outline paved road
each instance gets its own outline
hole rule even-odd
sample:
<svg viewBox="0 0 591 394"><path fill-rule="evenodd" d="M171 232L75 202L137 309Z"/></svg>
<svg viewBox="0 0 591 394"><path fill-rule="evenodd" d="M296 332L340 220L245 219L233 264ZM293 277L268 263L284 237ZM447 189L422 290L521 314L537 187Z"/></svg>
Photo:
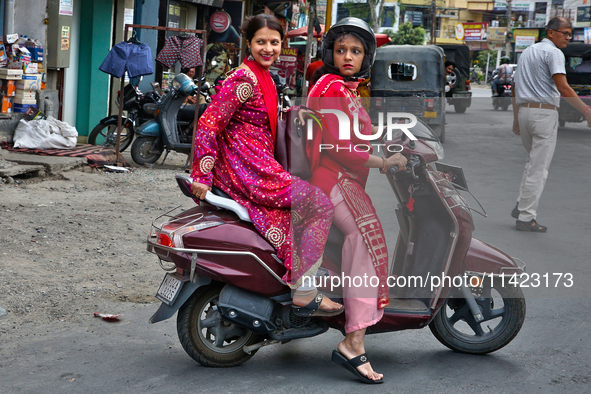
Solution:
<svg viewBox="0 0 591 394"><path fill-rule="evenodd" d="M525 261L528 273L573 273L575 286L568 288L523 289L527 300L527 316L522 331L510 345L488 356L469 356L451 352L437 342L428 329L368 336L367 350L376 369L385 374L386 384L369 388L354 380L350 374L330 363L330 353L342 336L334 331L315 338L264 348L252 359L241 367L229 369L209 369L201 367L186 356L177 340L175 324L173 320L149 326L146 322L157 306L122 303L120 311L126 315L122 323L108 324L94 318L85 327L67 326L55 328L39 327L38 334L19 344L20 352L16 358L0 359L0 393L36 393L127 392L132 393L207 392L273 393L290 392L356 392L360 391L410 393L474 392L485 393L560 393L589 392L591 385L591 338L589 334L590 262L591 254L591 210L588 197L591 193L591 174L586 170L591 151L591 131L577 124L560 130L556 153L539 210L539 222L550 227L547 234L517 232L509 214L514 205L526 156L519 139L511 131L511 112L493 111L489 98L474 98L472 106L465 114L448 113L445 163L463 166L471 191L485 207L489 218L476 217L476 236ZM383 178L373 177L369 184L376 201L389 200L388 188L383 186ZM391 232L395 226L387 224Z"/></svg>

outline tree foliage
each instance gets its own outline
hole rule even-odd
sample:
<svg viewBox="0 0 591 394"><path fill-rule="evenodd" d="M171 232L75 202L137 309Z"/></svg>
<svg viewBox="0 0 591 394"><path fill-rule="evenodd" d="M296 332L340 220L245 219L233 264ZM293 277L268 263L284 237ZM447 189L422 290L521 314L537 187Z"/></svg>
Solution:
<svg viewBox="0 0 591 394"><path fill-rule="evenodd" d="M421 27L413 27L412 22L407 22L399 26L399 30L395 34L391 29L384 32L388 34L392 41L387 45L423 45L425 41L426 31Z"/></svg>
<svg viewBox="0 0 591 394"><path fill-rule="evenodd" d="M368 22L375 33L379 33L379 29L384 21L384 6L385 0L347 0L342 4L349 12L349 16L362 19Z"/></svg>
<svg viewBox="0 0 591 394"><path fill-rule="evenodd" d="M490 53L489 66L489 70L494 70L496 66L497 58L497 51L495 50L484 50L479 52L476 59L478 62L479 67L481 67L483 71L486 69L486 63L489 51Z"/></svg>

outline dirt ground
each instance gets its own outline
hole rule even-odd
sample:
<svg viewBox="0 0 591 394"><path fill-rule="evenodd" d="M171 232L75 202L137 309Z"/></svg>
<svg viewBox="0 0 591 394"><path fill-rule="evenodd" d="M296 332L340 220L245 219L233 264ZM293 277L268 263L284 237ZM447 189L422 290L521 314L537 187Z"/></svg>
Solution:
<svg viewBox="0 0 591 394"><path fill-rule="evenodd" d="M98 169L90 173L88 167L62 173L56 177L22 179L10 184L0 183L0 307L8 312L0 318L0 343L16 343L15 339L37 334L39 325L51 330L81 324L91 319L94 312L117 313L121 302L146 303L159 303L154 295L164 275L156 257L146 251L146 241L153 219L178 205L188 207L195 204L180 192L174 179L175 174L184 173L185 155L171 153L163 166L158 164L151 168L132 166L130 173L113 173Z"/></svg>

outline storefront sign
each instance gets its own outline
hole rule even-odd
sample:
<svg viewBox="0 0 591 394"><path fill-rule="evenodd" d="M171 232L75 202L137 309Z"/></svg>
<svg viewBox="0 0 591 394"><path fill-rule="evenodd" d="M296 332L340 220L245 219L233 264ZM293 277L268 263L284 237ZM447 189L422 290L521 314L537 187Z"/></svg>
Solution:
<svg viewBox="0 0 591 394"><path fill-rule="evenodd" d="M213 31L217 33L222 33L226 31L230 27L231 23L231 18L229 14L224 11L217 11L211 16L210 21L210 26Z"/></svg>
<svg viewBox="0 0 591 394"><path fill-rule="evenodd" d="M578 7L577 10L577 23L586 22L591 22L591 7Z"/></svg>
<svg viewBox="0 0 591 394"><path fill-rule="evenodd" d="M487 40L490 44L492 42L497 43L501 43L505 41L505 35L507 30L506 27L488 27L486 31L487 31Z"/></svg>
<svg viewBox="0 0 591 394"><path fill-rule="evenodd" d="M486 42L473 42L467 41L466 43L471 51L488 50L489 48L488 43Z"/></svg>
<svg viewBox="0 0 591 394"><path fill-rule="evenodd" d="M464 35L464 41L480 41L486 39L486 33L487 23L463 23Z"/></svg>
<svg viewBox="0 0 591 394"><path fill-rule="evenodd" d="M279 57L273 64L270 70L270 72L279 76L280 82L283 85L287 84L291 89L295 89L296 83L297 59L298 52L297 48L283 48Z"/></svg>
<svg viewBox="0 0 591 394"><path fill-rule="evenodd" d="M529 11L530 7L530 3L526 1L514 1L511 8L513 13L514 12L518 12ZM494 11L506 11L507 9L507 2L503 0L497 0L494 4Z"/></svg>
<svg viewBox="0 0 591 394"><path fill-rule="evenodd" d="M457 40L463 40L465 35L465 33L464 28L462 23L457 23L455 26L455 36Z"/></svg>
<svg viewBox="0 0 591 394"><path fill-rule="evenodd" d="M414 11L406 11L405 14L405 22L411 22L413 26L421 26L422 24L423 14L422 12Z"/></svg>
<svg viewBox="0 0 591 394"><path fill-rule="evenodd" d="M521 52L531 45L535 44L536 38L537 37L531 36L516 36L515 39L515 51L517 52Z"/></svg>

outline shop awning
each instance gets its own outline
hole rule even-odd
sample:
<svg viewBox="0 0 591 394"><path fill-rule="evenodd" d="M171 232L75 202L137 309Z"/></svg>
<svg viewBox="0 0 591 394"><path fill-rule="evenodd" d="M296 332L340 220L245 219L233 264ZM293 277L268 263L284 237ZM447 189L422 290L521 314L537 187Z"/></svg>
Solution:
<svg viewBox="0 0 591 394"><path fill-rule="evenodd" d="M292 30L287 33L287 37L290 37L307 36L308 28L308 26L302 26L302 27L295 29ZM321 33L319 36L315 29L313 29L313 37L319 37L324 34L325 30L325 25L321 24L320 25L321 29Z"/></svg>

